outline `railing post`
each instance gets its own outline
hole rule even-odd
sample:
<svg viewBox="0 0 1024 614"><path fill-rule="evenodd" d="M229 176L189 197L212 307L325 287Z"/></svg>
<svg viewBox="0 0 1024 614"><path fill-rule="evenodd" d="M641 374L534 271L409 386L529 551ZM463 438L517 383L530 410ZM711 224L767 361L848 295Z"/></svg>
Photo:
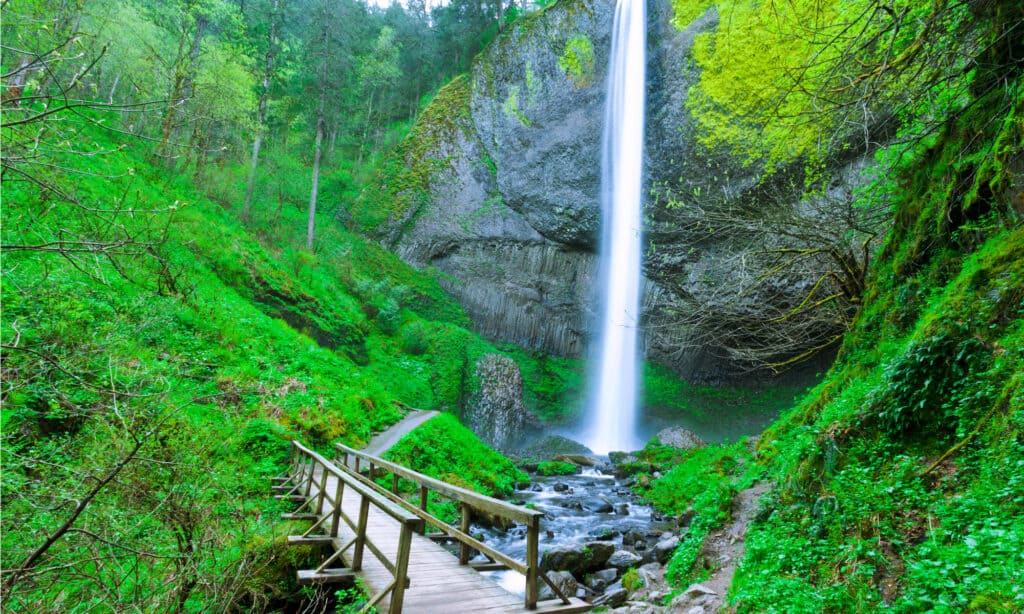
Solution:
<svg viewBox="0 0 1024 614"><path fill-rule="evenodd" d="M369 464L369 471L368 476L370 480L370 481L374 481L375 468L375 464L371 461Z"/></svg>
<svg viewBox="0 0 1024 614"><path fill-rule="evenodd" d="M397 473L393 473L392 486L392 493L396 494L398 493L399 477Z"/></svg>
<svg viewBox="0 0 1024 614"><path fill-rule="evenodd" d="M408 564L411 546L412 536L412 530L409 523L402 523L395 565L395 583L392 591L389 614L401 614L403 605L404 595L407 580Z"/></svg>
<svg viewBox="0 0 1024 614"><path fill-rule="evenodd" d="M295 441L293 440L290 447L289 461L290 469L289 473L292 478L297 477L300 465L300 455Z"/></svg>
<svg viewBox="0 0 1024 614"><path fill-rule="evenodd" d="M315 460L310 456L308 465L309 469L309 474L306 482L306 486L304 496L308 501L312 488L313 482L315 474Z"/></svg>
<svg viewBox="0 0 1024 614"><path fill-rule="evenodd" d="M345 485L345 481L339 477L336 481L337 482L337 486L334 498L334 505L331 526L331 536L336 538L339 534L340 522L341 518L343 497Z"/></svg>
<svg viewBox="0 0 1024 614"><path fill-rule="evenodd" d="M316 508L313 512L319 514L324 512L323 506L325 501L328 479L328 472L325 466L322 470L321 478L319 487L318 500Z"/></svg>
<svg viewBox="0 0 1024 614"><path fill-rule="evenodd" d="M370 502L368 497L363 496L360 503L359 518L357 527L356 542L355 541L352 563L352 569L356 571L361 570L367 527L368 511Z"/></svg>
<svg viewBox="0 0 1024 614"><path fill-rule="evenodd" d="M424 485L420 485L420 500L419 509L425 513L427 509L428 499L428 488ZM423 523L421 530L421 535L426 535L428 527L428 523Z"/></svg>
<svg viewBox="0 0 1024 614"><path fill-rule="evenodd" d="M354 470L357 475L360 471L360 459L358 456L355 457Z"/></svg>
<svg viewBox="0 0 1024 614"><path fill-rule="evenodd" d="M461 503L461 516L460 529L463 533L468 534L470 529L471 513L471 507L466 503ZM470 546L466 543L460 542L460 548L459 561L460 565L464 565L468 564L470 558L471 550Z"/></svg>
<svg viewBox="0 0 1024 614"><path fill-rule="evenodd" d="M540 525L540 516L535 516L531 521L527 527L526 554L526 563L527 567L525 593L525 606L528 610L537 608L538 592L539 549L538 545Z"/></svg>

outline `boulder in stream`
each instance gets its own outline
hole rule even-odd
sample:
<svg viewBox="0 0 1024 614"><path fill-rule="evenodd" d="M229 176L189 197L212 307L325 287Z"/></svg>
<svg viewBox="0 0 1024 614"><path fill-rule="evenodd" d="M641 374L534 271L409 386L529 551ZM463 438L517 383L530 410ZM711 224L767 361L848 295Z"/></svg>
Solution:
<svg viewBox="0 0 1024 614"><path fill-rule="evenodd" d="M638 567L643 561L642 557L632 552L622 550L618 550L611 555L607 561L608 565L622 572L630 568Z"/></svg>
<svg viewBox="0 0 1024 614"><path fill-rule="evenodd" d="M707 445L697 434L690 430L680 426L674 426L662 430L657 433L656 438L659 444L681 450L685 450L705 447Z"/></svg>
<svg viewBox="0 0 1024 614"><path fill-rule="evenodd" d="M553 547L544 552L540 564L541 571L555 570L568 571L581 577L585 574L604 567L615 550L613 545L607 542L593 541L581 546L562 545Z"/></svg>
<svg viewBox="0 0 1024 614"><path fill-rule="evenodd" d="M520 451L521 457L530 458L551 459L561 455L579 455L583 456L593 454L591 450L582 444L566 437L555 435L548 435L529 444Z"/></svg>
<svg viewBox="0 0 1024 614"><path fill-rule="evenodd" d="M601 497L590 497L584 501L583 508L588 511L593 513L604 514L613 513L613 505Z"/></svg>

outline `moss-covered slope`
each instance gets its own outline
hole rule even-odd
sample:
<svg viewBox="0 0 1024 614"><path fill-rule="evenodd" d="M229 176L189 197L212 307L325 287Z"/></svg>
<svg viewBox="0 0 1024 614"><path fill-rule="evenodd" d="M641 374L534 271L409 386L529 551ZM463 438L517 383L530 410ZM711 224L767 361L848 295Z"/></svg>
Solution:
<svg viewBox="0 0 1024 614"><path fill-rule="evenodd" d="M716 525L731 496L757 474L773 485L748 533L746 553L729 596L743 612L939 611L1011 612L1024 610L1024 363L1024 89L1020 60L1024 13L1015 2L995 2L965 10L939 3L908 6L906 14L922 15L924 34L946 42L923 52L918 46L938 44L909 35L894 47L920 62L915 72L887 85L907 88L886 91L884 105L898 97L917 105L902 114L894 145L880 152L874 184L859 195L861 206L883 205L891 210L891 223L870 271L861 310L825 380L760 438L752 471L742 450L723 450L730 462L702 468L707 452L668 458L674 468L647 493L662 508L679 513L690 504L698 508L696 526ZM712 505L702 498L679 501L661 497L700 472L728 488ZM705 574L695 547L677 550L674 580L682 587ZM749 122L765 121L777 131L784 120L765 114L746 116ZM736 1L739 8L761 5Z"/></svg>

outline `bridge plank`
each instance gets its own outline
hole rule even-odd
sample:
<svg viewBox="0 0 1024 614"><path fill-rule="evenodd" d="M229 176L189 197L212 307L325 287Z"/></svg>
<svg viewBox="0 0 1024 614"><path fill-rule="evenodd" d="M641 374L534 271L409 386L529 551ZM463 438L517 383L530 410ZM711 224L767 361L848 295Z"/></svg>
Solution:
<svg viewBox="0 0 1024 614"><path fill-rule="evenodd" d="M420 614L450 614L454 612L483 612L487 614L520 613L560 614L585 611L591 607L580 599L573 599L569 606L557 600L539 603L537 610L526 610L523 598L509 592L491 578L481 574L470 566L459 566L457 557L429 538L414 533L410 554L408 573L410 585L404 592L404 612ZM400 527L399 523L371 504L368 511L367 536L391 561L397 555ZM363 558L363 568L354 574L363 579L370 595L374 595L392 582L392 574L367 550ZM342 499L342 508L345 515L354 522L359 517L360 495L346 487ZM333 542L334 549L341 548L354 538L354 531L344 522L340 522L339 535ZM333 580L324 574L311 575L312 569L299 578L302 583ZM335 498L337 491L337 478L329 474L326 486L328 498ZM387 612L390 605L390 594L377 604L377 612ZM351 564L352 548L337 563L338 567ZM313 478L319 486L321 476L317 475Z"/></svg>

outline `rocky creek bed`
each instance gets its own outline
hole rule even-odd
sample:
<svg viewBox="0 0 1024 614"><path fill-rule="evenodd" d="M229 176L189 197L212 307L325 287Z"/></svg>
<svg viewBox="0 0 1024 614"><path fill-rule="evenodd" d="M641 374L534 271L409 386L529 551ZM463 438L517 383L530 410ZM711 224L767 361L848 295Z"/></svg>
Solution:
<svg viewBox="0 0 1024 614"><path fill-rule="evenodd" d="M597 457L594 466L582 468L579 474L558 476L533 475L531 483L513 494L514 500L545 513L540 540L541 568L566 595L575 595L598 604L614 607L624 604L638 579L647 587L660 583L663 573L662 567L679 541L675 537L678 526L676 519L663 519L649 506L639 501L630 489L632 478L617 479L607 458ZM507 530L474 525L473 532L482 535L486 543L515 558L525 559L525 527L517 526ZM488 572L509 590L522 595L525 590L525 577L513 571ZM541 599L554 598L552 590L542 582Z"/></svg>

